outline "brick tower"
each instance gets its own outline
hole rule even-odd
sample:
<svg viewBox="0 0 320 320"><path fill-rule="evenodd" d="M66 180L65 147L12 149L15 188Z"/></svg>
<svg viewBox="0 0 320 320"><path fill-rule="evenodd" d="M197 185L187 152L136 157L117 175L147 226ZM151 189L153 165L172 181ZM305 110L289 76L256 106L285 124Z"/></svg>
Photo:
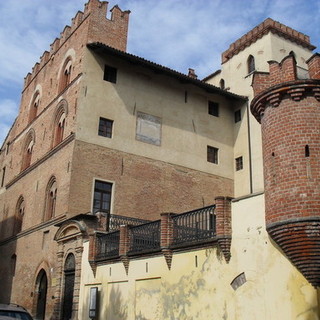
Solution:
<svg viewBox="0 0 320 320"><path fill-rule="evenodd" d="M255 96L251 104L251 111L257 120L261 123L262 133L265 186L266 216L266 227L269 234L289 259L313 286L320 286L320 58L319 54L315 54L307 62L309 71L303 73L296 65L294 55L290 55L284 58L280 64L274 61L269 62L269 73L255 73L253 80L253 88Z"/></svg>

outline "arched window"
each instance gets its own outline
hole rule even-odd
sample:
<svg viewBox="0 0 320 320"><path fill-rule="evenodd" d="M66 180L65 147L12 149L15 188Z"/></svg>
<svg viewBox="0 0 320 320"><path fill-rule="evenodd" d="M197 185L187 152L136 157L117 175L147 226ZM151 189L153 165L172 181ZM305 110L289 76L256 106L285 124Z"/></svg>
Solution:
<svg viewBox="0 0 320 320"><path fill-rule="evenodd" d="M20 196L17 202L16 206L14 224L14 235L15 235L21 232L22 228L23 220L25 212L25 202L23 196Z"/></svg>
<svg viewBox="0 0 320 320"><path fill-rule="evenodd" d="M38 112L38 108L40 101L40 95L38 90L34 95L30 106L29 115L28 123L32 122L36 117Z"/></svg>
<svg viewBox="0 0 320 320"><path fill-rule="evenodd" d="M251 55L250 55L247 60L248 73L250 73L254 71L255 71L255 60L253 56Z"/></svg>
<svg viewBox="0 0 320 320"><path fill-rule="evenodd" d="M66 100L63 100L59 105L55 114L53 125L53 132L52 147L54 147L63 141L66 117L68 111L67 104Z"/></svg>
<svg viewBox="0 0 320 320"><path fill-rule="evenodd" d="M222 79L220 81L220 88L224 90L225 88L225 81L226 80Z"/></svg>
<svg viewBox="0 0 320 320"><path fill-rule="evenodd" d="M57 194L57 185L55 177L51 177L47 186L46 191L45 208L45 212L44 219L47 220L51 219L55 215L55 211Z"/></svg>
<svg viewBox="0 0 320 320"><path fill-rule="evenodd" d="M72 62L71 58L67 58L67 59L64 64L64 67L63 67L60 79L59 91L61 92L62 91L69 85L71 78Z"/></svg>
<svg viewBox="0 0 320 320"><path fill-rule="evenodd" d="M35 143L35 137L34 130L31 130L27 135L24 146L23 151L22 165L21 170L24 170L30 166L31 162L32 155L34 143Z"/></svg>

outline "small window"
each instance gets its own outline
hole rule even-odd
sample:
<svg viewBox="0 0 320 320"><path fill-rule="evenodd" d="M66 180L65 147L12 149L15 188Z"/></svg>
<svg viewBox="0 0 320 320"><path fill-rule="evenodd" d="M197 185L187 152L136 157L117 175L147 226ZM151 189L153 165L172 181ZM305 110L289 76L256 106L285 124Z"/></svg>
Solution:
<svg viewBox="0 0 320 320"><path fill-rule="evenodd" d="M253 56L251 54L248 58L247 62L248 72L249 73L253 72L254 70L255 72L255 60Z"/></svg>
<svg viewBox="0 0 320 320"><path fill-rule="evenodd" d="M235 159L236 171L238 171L243 169L243 157L241 156L239 157L238 157Z"/></svg>
<svg viewBox="0 0 320 320"><path fill-rule="evenodd" d="M113 67L106 65L105 64L104 75L104 80L109 82L116 83L117 77L117 69Z"/></svg>
<svg viewBox="0 0 320 320"><path fill-rule="evenodd" d="M224 90L225 88L225 80L223 79L221 79L219 85L220 83L220 88Z"/></svg>
<svg viewBox="0 0 320 320"><path fill-rule="evenodd" d="M238 122L241 121L241 109L237 110L236 110L234 114L234 120L236 124Z"/></svg>
<svg viewBox="0 0 320 320"><path fill-rule="evenodd" d="M213 147L211 146L207 146L207 161L215 164L218 164L218 148Z"/></svg>
<svg viewBox="0 0 320 320"><path fill-rule="evenodd" d="M211 116L212 115L216 117L219 117L219 104L215 102L209 101L208 102L208 112Z"/></svg>
<svg viewBox="0 0 320 320"><path fill-rule="evenodd" d="M97 180L95 182L94 194L93 203L93 213L101 212L110 213L111 201L112 183L105 182Z"/></svg>
<svg viewBox="0 0 320 320"><path fill-rule="evenodd" d="M108 119L102 118L100 116L99 125L98 135L105 137L112 138L112 135L113 121Z"/></svg>

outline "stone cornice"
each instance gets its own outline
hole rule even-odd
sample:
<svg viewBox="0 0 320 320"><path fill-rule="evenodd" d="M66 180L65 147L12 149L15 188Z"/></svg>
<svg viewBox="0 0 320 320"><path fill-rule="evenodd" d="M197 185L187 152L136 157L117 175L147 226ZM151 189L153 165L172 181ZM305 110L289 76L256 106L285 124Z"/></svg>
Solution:
<svg viewBox="0 0 320 320"><path fill-rule="evenodd" d="M307 96L314 96L320 102L320 80L309 79L307 80L299 80L287 82L282 84L271 87L255 97L252 101L250 106L252 114L254 115L258 122L261 122L265 110L268 106L277 107L283 99L287 98L291 99L295 101L299 101Z"/></svg>

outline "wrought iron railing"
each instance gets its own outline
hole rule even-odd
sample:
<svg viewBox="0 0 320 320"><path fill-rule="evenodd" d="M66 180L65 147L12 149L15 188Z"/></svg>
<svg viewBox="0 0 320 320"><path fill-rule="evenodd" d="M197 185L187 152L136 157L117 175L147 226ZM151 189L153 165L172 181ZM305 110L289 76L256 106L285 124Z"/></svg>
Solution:
<svg viewBox="0 0 320 320"><path fill-rule="evenodd" d="M211 205L200 209L191 211L173 216L173 240L172 245L178 245L184 243L189 243L214 238L216 233L216 224L215 217L214 213L215 205Z"/></svg>
<svg viewBox="0 0 320 320"><path fill-rule="evenodd" d="M97 245L96 258L99 259L106 259L114 257L117 257L119 254L120 235L120 231L113 231L115 232L105 233L97 233L96 236Z"/></svg>
<svg viewBox="0 0 320 320"><path fill-rule="evenodd" d="M121 225L127 225L134 226L142 224L149 222L149 220L146 220L129 217L118 215L111 214L110 217L108 226L108 231L111 232L118 230L119 230Z"/></svg>
<svg viewBox="0 0 320 320"><path fill-rule="evenodd" d="M130 244L129 253L139 253L145 251L149 251L156 250L160 249L160 237L161 221L157 220L137 226L131 227L130 230Z"/></svg>

